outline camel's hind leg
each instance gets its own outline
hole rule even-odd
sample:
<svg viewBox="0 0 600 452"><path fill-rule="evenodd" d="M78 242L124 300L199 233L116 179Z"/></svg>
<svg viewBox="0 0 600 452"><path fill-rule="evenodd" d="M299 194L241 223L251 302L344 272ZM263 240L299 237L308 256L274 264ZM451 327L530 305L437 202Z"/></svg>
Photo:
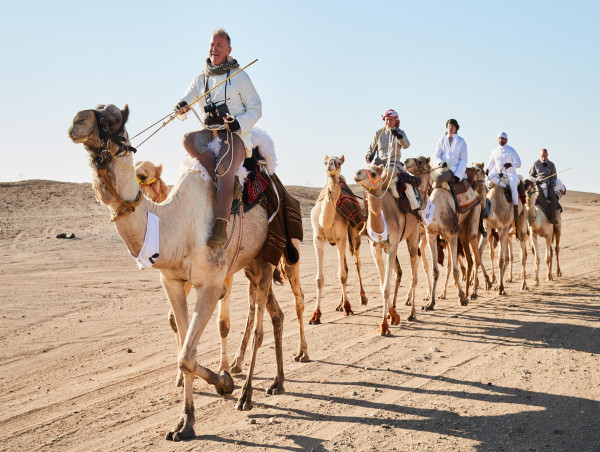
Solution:
<svg viewBox="0 0 600 452"><path fill-rule="evenodd" d="M309 361L307 342L306 340L303 320L304 306L304 295L300 284L299 269L300 265L299 260L296 264L288 265L283 257L282 261L284 272L290 284L295 300L295 308L299 329L299 338L298 351L293 360L304 362ZM299 251L299 243L297 239L293 240L295 248Z"/></svg>
<svg viewBox="0 0 600 452"><path fill-rule="evenodd" d="M349 226L348 229L349 246L350 252L354 257L356 269L357 269L360 291L361 301L361 305L367 305L368 299L364 290L361 273L360 249L361 241L360 237L359 232L356 228Z"/></svg>
<svg viewBox="0 0 600 452"><path fill-rule="evenodd" d="M322 293L324 285L324 275L323 271L324 259L324 248L325 240L324 236L320 235L317 229L313 228L313 232L314 236L313 241L317 262L317 272L315 280L316 286L316 300L314 313L308 323L312 325L321 323L320 319L321 317L321 305Z"/></svg>
<svg viewBox="0 0 600 452"><path fill-rule="evenodd" d="M550 280L549 281L553 280L552 271L553 250L552 245L552 235L550 234L546 239L546 259L547 271L546 280Z"/></svg>
<svg viewBox="0 0 600 452"><path fill-rule="evenodd" d="M528 289L526 281L526 271L527 249L527 239L526 234L519 233L519 237L524 237L517 239L520 246L521 269L521 273L522 283L521 290L526 290Z"/></svg>
<svg viewBox="0 0 600 452"><path fill-rule="evenodd" d="M348 269L346 257L345 252L346 241L345 238L336 243L337 247L338 255L338 275L340 283L342 290L342 297L340 303L336 309L339 311L343 311L346 316L354 314L352 310L351 305L348 299L347 292L347 286L346 288L348 273Z"/></svg>
<svg viewBox="0 0 600 452"><path fill-rule="evenodd" d="M236 409L241 410L248 410L252 409L252 380L255 367L258 350L262 344L264 333L263 326L264 310L268 303L270 303L269 312L272 316L274 330L277 365L277 375L274 384L280 391L283 391L283 364L281 335L282 337L283 314L277 305L275 309L276 301L273 296L270 300L273 266L259 258L258 258L246 272L250 277L252 283L256 284L256 311L254 321L254 327L252 335L252 356L246 380L242 388L241 394L236 405Z"/></svg>
<svg viewBox="0 0 600 452"><path fill-rule="evenodd" d="M432 281L430 269L427 260L426 256L427 240L426 235L423 230L420 235L419 246L422 263L422 266L426 275L427 281L428 291L424 300L428 300L430 298L432 289Z"/></svg>
<svg viewBox="0 0 600 452"><path fill-rule="evenodd" d="M504 284L504 276L508 266L509 256L509 246L508 229L504 228L502 231L498 231L500 239L500 250L498 259L499 273L499 282L498 289L499 295L506 295Z"/></svg>
<svg viewBox="0 0 600 452"><path fill-rule="evenodd" d="M452 270L451 252L450 247L448 244L446 247L447 258L446 271L447 269L445 282L444 287L444 291L439 295L439 299L444 300L447 298L448 281Z"/></svg>
<svg viewBox="0 0 600 452"><path fill-rule="evenodd" d="M534 282L533 286L535 287L539 285L539 265L540 261L539 252L539 247L537 239L538 237L536 232L532 229L531 231L530 240L533 249L534 261Z"/></svg>
<svg viewBox="0 0 600 452"><path fill-rule="evenodd" d="M418 234L415 233L416 237L407 237L406 241L411 264L411 283L409 291L409 295L412 300L415 300L415 296L416 286L418 282L418 251L419 247ZM409 317L406 319L409 321L416 321L416 307L414 301L411 307L411 311Z"/></svg>
<svg viewBox="0 0 600 452"><path fill-rule="evenodd" d="M488 290L492 287L492 283L483 264L483 251L488 238L485 238L492 234L490 230L486 229L486 236L483 236L483 233L479 241L478 253L480 260L480 266L485 282L485 289ZM493 261L491 261L492 268L493 270Z"/></svg>
<svg viewBox="0 0 600 452"><path fill-rule="evenodd" d="M468 300L462 288L461 283L461 278L460 269L458 263L457 244L458 240L458 236L454 235L449 240L452 259L452 272L454 280L458 290L459 304L464 306L468 304Z"/></svg>
<svg viewBox="0 0 600 452"><path fill-rule="evenodd" d="M432 270L433 282L431 290L430 300L428 304L423 307L424 310L434 310L435 304L435 296L437 284L439 277L439 271L437 259L438 259L437 244L437 236L434 234L430 234L427 230L427 240L429 247L430 255L432 262L431 266Z"/></svg>
<svg viewBox="0 0 600 452"><path fill-rule="evenodd" d="M241 373L244 360L245 353L251 332L251 327L254 323L256 299L256 292L255 285L250 281L250 277L247 273L248 280L248 310L245 330L237 352L234 358L230 371L233 374Z"/></svg>
<svg viewBox="0 0 600 452"><path fill-rule="evenodd" d="M181 344L178 332L174 314L172 309L170 309L168 315L168 320L171 328L175 335L176 339L178 355L181 349ZM184 376L180 369L178 368L176 380L176 387L183 387L184 383ZM186 282L184 286L185 295L187 300L188 295L191 290L191 283Z"/></svg>

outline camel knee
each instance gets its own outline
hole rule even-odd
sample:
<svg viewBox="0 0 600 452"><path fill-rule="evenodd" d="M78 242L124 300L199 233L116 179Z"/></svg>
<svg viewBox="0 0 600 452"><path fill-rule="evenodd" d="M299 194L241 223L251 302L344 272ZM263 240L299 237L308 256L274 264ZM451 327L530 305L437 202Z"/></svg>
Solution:
<svg viewBox="0 0 600 452"><path fill-rule="evenodd" d="M178 331L175 319L175 317L172 310L169 310L168 319L170 326L174 333L177 333Z"/></svg>
<svg viewBox="0 0 600 452"><path fill-rule="evenodd" d="M218 325L219 333L221 337L222 338L226 338L228 335L230 328L230 320L228 319L223 319L219 321Z"/></svg>
<svg viewBox="0 0 600 452"><path fill-rule="evenodd" d="M322 276L317 275L315 279L316 283L317 289L320 290L323 288L324 284L324 277Z"/></svg>
<svg viewBox="0 0 600 452"><path fill-rule="evenodd" d="M185 353L181 353L178 359L178 367L181 372L185 374L194 374L196 367L196 363L195 359Z"/></svg>

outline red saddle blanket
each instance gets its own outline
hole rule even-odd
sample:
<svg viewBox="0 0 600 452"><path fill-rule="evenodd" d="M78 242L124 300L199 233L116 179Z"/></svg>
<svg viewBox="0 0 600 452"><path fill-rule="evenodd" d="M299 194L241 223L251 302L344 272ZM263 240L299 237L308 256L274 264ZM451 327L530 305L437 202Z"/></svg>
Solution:
<svg viewBox="0 0 600 452"><path fill-rule="evenodd" d="M519 197L524 206L525 204L526 206L526 192L524 184L521 182L518 183L517 189ZM504 187L504 193L508 202L512 204L512 197L511 190L509 186L505 186L507 187Z"/></svg>
<svg viewBox="0 0 600 452"><path fill-rule="evenodd" d="M346 218L347 218L353 227L363 228L364 218L361 206L356 196L340 176L339 182L341 193L336 205L337 211ZM327 188L325 187L320 194L318 199L321 199L325 197Z"/></svg>

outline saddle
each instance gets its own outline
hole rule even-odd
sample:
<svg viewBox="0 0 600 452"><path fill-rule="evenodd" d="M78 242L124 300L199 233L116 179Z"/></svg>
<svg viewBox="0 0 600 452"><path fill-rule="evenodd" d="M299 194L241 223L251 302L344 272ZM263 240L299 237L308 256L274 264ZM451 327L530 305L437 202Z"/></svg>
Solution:
<svg viewBox="0 0 600 452"><path fill-rule="evenodd" d="M361 229L364 223L364 218L361 206L356 196L347 185L344 178L341 175L338 181L341 191L339 198L336 204L337 211L349 221L352 226ZM327 188L325 186L317 199L320 200L325 197Z"/></svg>
<svg viewBox="0 0 600 452"><path fill-rule="evenodd" d="M449 190L455 201L457 213L462 214L466 213L480 203L476 193L468 179L464 179L457 183L451 182L443 182L440 184L435 183L434 188L443 188ZM450 171L447 167L438 167L432 171L431 179L435 180L440 175L445 172Z"/></svg>
<svg viewBox="0 0 600 452"><path fill-rule="evenodd" d="M520 181L517 187L518 194L519 198L523 204L524 205L526 205L526 191L524 183ZM503 188L505 196L507 201L512 204L512 195L510 187L506 184L507 186Z"/></svg>

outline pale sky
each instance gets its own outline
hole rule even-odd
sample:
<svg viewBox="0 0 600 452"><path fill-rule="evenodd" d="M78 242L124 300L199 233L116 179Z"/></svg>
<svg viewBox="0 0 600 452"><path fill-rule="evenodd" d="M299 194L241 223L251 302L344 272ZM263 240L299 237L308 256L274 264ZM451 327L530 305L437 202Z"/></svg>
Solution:
<svg viewBox="0 0 600 452"><path fill-rule="evenodd" d="M171 111L191 80L203 67L212 30L223 26L232 37L232 56L243 66L256 58L260 60L247 70L263 102L263 116L258 123L275 140L279 177L286 185L324 186L324 155L346 155L342 173L351 181L355 170L364 167L364 154L375 131L383 125L381 114L390 107L398 111L411 146L403 152L403 158L431 154L448 118L456 118L468 146L469 162L487 162L500 131L505 131L522 160L521 174L526 174L544 146L559 170L575 167L559 176L570 190L600 192L599 173L600 61L599 2L504 1L324 2L227 1L215 3L194 1L161 2L124 0L96 2L56 1L2 2L0 7L1 69L0 74L0 182L34 179L89 182L92 174L84 148L69 141L66 130L76 112L102 103L129 104L131 112L127 130L132 136ZM135 159L164 164L163 180L171 185L177 181L184 152L180 139L186 131L198 129L198 120L192 115L185 121L174 121L141 147Z"/></svg>

